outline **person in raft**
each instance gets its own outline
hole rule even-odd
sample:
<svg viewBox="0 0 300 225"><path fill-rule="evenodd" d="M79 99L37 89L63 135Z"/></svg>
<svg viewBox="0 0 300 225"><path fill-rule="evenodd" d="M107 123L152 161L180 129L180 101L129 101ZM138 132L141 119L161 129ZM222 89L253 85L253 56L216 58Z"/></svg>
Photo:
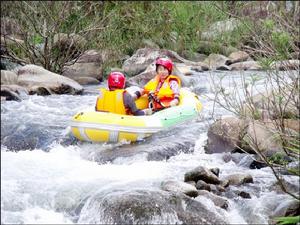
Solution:
<svg viewBox="0 0 300 225"><path fill-rule="evenodd" d="M119 114L140 116L145 115L152 115L152 109L147 109L141 110L137 108L134 99L125 89L125 81L126 79L124 74L120 72L111 72L108 77L108 90L104 88L100 88L100 92L96 102L95 111L102 111L114 113Z"/></svg>
<svg viewBox="0 0 300 225"><path fill-rule="evenodd" d="M149 99L149 108L152 108L153 111L158 111L163 109L169 107L175 106L179 104L181 81L177 76L171 74L173 68L173 64L171 60L167 58L157 58L156 63L155 61L156 67L156 71L157 75L147 83L144 87L140 92L136 92L134 97L135 99L146 93Z"/></svg>

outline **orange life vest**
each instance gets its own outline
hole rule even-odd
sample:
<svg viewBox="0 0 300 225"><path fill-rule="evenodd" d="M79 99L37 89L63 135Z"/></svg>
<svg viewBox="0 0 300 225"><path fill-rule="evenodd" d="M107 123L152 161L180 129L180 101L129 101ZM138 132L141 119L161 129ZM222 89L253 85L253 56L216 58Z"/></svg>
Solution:
<svg viewBox="0 0 300 225"><path fill-rule="evenodd" d="M100 88L100 92L96 102L96 111L101 111L114 113L119 114L127 114L127 111L124 105L124 101L123 98L125 90L124 89L120 89L112 91L110 91L104 88Z"/></svg>
<svg viewBox="0 0 300 225"><path fill-rule="evenodd" d="M170 81L172 80L176 80L179 86L180 89L181 85L181 81L177 76L171 75L168 76L163 83L160 89L158 90L156 90L160 80L159 81L160 77L161 76L157 75L147 83L144 87L145 93L149 94L150 91L154 92L155 97L163 104L159 104L159 103L154 101L154 109L160 109L164 107L168 107L170 106L170 102L174 99L174 93L170 86Z"/></svg>

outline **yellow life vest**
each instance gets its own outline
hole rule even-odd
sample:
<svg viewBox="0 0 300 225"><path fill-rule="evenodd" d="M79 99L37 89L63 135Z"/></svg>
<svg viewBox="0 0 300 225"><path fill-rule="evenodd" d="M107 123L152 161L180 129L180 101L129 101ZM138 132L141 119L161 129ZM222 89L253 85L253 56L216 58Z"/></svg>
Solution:
<svg viewBox="0 0 300 225"><path fill-rule="evenodd" d="M110 91L104 88L100 88L100 92L96 102L96 111L101 111L114 113L119 114L126 114L126 109L124 105L123 96L123 95L125 91L124 89L120 89L112 91Z"/></svg>
<svg viewBox="0 0 300 225"><path fill-rule="evenodd" d="M173 75L169 75L163 83L161 87L158 91L156 90L159 83L160 76L158 75L157 75L147 83L144 87L144 89L147 94L151 91L153 91L156 97L167 107L169 106L170 100L171 102L174 98L174 94L171 88L170 87L170 81L172 80L176 80L178 83L180 89L181 85L181 81L178 77ZM154 104L154 108L162 108L162 106L158 104Z"/></svg>

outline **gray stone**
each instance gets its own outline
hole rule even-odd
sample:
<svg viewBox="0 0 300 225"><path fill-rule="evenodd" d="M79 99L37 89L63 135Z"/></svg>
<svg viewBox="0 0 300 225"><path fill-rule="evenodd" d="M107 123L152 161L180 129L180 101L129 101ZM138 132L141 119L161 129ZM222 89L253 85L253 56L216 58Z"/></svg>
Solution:
<svg viewBox="0 0 300 225"><path fill-rule="evenodd" d="M207 169L201 166L199 166L188 172L184 174L184 180L185 182L193 180L193 181L198 182L198 180L202 180L206 182L207 183L216 184L220 184L220 181L216 175Z"/></svg>
<svg viewBox="0 0 300 225"><path fill-rule="evenodd" d="M177 181L164 181L162 184L162 190L173 192L180 192L187 195L191 197L196 197L198 194L196 187L192 185L185 182Z"/></svg>
<svg viewBox="0 0 300 225"><path fill-rule="evenodd" d="M215 205L224 209L227 209L229 204L228 200L224 198L218 196L208 191L204 190L199 190L198 193L199 196L204 196L211 200L212 200ZM196 197L195 200L201 201L199 197Z"/></svg>

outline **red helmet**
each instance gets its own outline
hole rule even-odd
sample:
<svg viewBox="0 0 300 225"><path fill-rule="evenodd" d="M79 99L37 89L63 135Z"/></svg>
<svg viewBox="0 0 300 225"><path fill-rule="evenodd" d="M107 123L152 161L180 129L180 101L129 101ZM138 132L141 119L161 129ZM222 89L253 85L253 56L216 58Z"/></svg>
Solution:
<svg viewBox="0 0 300 225"><path fill-rule="evenodd" d="M156 69L158 65L161 65L165 67L169 72L169 74L171 74L173 66L173 64L171 60L166 58L159 58L157 59L155 65L156 63Z"/></svg>
<svg viewBox="0 0 300 225"><path fill-rule="evenodd" d="M108 77L108 85L109 89L113 88L122 89L125 87L125 75L123 73L119 72L111 72Z"/></svg>

